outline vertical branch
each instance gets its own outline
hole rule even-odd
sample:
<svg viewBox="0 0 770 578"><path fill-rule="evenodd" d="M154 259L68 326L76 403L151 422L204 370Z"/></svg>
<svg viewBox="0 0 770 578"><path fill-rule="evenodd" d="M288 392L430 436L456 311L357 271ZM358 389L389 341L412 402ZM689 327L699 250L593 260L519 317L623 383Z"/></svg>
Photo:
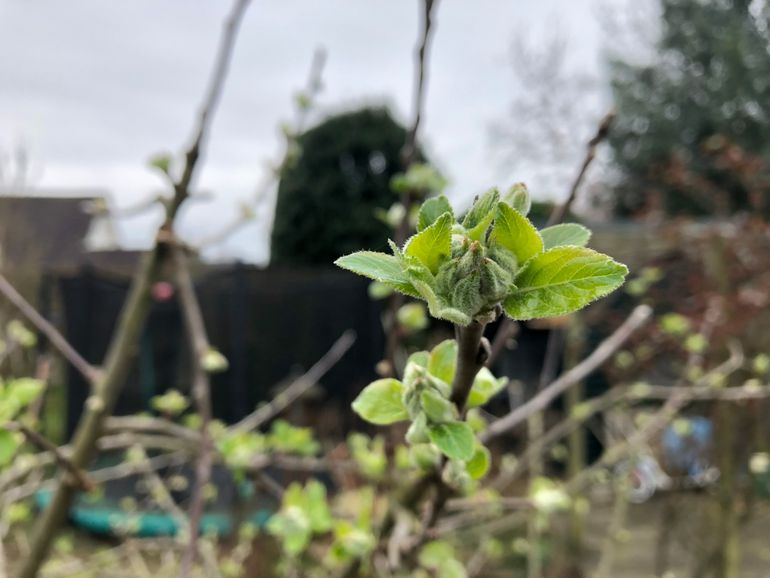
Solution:
<svg viewBox="0 0 770 578"><path fill-rule="evenodd" d="M415 161L417 150L417 137L421 122L424 105L426 85L427 53L432 23L432 11L436 0L423 0L423 25L421 37L416 54L416 74L415 89L413 95L413 122L407 136L407 140L402 151L402 162L405 170Z"/></svg>
<svg viewBox="0 0 770 578"><path fill-rule="evenodd" d="M192 366L192 394L201 420L200 435L200 448L195 471L196 475L189 510L189 540L182 559L181 578L187 578L191 575L192 567L198 548L201 519L205 504L205 489L210 480L213 460L213 442L210 432L210 425L212 418L209 377L203 366L203 360L210 348L203 318L199 303L195 294L185 250L176 242L172 249L173 258L182 311L193 357Z"/></svg>
<svg viewBox="0 0 770 578"><path fill-rule="evenodd" d="M456 371L452 387L451 401L456 405L459 412L463 413L475 376L484 365L490 353L489 343L483 336L485 325L473 320L467 327L456 326L455 330L458 347L458 353Z"/></svg>
<svg viewBox="0 0 770 578"><path fill-rule="evenodd" d="M438 0L422 0L423 15L421 35L416 50L415 82L413 96L413 122L407 133L406 141L401 151L403 170L406 171L416 160L418 149L418 133L420 128L424 106L426 88L428 48L432 30L433 18L433 9ZM395 293L390 299L387 315L387 338L384 358L388 362L391 375L398 375L396 355L401 339L396 313L404 302L404 296ZM404 216L395 231L395 243L400 246L405 242L409 234L410 226L409 219L410 209L415 199L412 191L405 191L402 196L401 202L405 209Z"/></svg>
<svg viewBox="0 0 770 578"><path fill-rule="evenodd" d="M185 155L185 164L180 178L173 184L174 195L169 204L166 219L159 231L155 246L141 261L109 347L103 372L99 376L88 399L74 436L73 453L70 460L74 467L86 468L94 456L105 419L110 415L130 369L135 347L149 314L152 301L150 291L153 282L157 279L167 252L167 245L161 241L171 232L179 208L188 197L202 146L222 91L238 29L250 0L237 0L225 24L210 83L201 108L192 145ZM35 527L29 555L20 573L20 578L35 578L46 558L57 531L65 520L77 488L69 476L63 476L60 480L51 502L39 519Z"/></svg>
<svg viewBox="0 0 770 578"><path fill-rule="evenodd" d="M234 5L224 24L220 41L215 58L213 69L198 117L192 144L185 154L185 165L179 178L174 184L174 195L170 203L165 224L163 228L167 230L171 228L175 217L181 204L186 200L190 193L190 189L203 145L209 129L213 115L219 103L229 68L239 28L251 0L236 0Z"/></svg>
<svg viewBox="0 0 770 578"><path fill-rule="evenodd" d="M156 248L143 259L118 322L117 328L110 346L102 376L95 384L91 395L87 400L74 436L73 451L70 461L77 468L86 468L95 454L97 441L101 434L104 421L110 414L128 373L134 347L142 330L151 304L149 292L152 280L157 276L161 252ZM63 476L59 482L52 501L38 519L30 546L30 553L20 573L20 578L34 578L45 560L56 533L65 520L77 487L70 476Z"/></svg>
<svg viewBox="0 0 770 578"><path fill-rule="evenodd" d="M595 158L598 145L608 137L611 126L615 118L615 112L610 110L601 120L596 132L587 144L586 154L576 177L572 184L567 198L562 204L557 206L550 215L547 226L555 225L563 221L568 214L577 197L577 194L584 179L588 169Z"/></svg>
<svg viewBox="0 0 770 578"><path fill-rule="evenodd" d="M609 527L607 532L601 549L599 563L595 574L596 578L612 578L612 567L614 563L618 548L621 542L619 537L621 534L626 521L628 506L628 484L626 480L622 480L617 483L616 492L611 515Z"/></svg>

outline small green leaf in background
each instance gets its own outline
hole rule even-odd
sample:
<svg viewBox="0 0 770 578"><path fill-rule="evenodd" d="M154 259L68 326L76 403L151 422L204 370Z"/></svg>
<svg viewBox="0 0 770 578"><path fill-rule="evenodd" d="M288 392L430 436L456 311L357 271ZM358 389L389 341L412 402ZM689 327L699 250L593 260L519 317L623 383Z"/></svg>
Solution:
<svg viewBox="0 0 770 578"><path fill-rule="evenodd" d="M364 388L352 404L352 408L360 417L369 422L378 425L387 425L408 419L408 414L402 398L403 392L403 384L396 379L386 378L375 381Z"/></svg>
<svg viewBox="0 0 770 578"><path fill-rule="evenodd" d="M431 193L439 193L444 190L447 184L446 180L433 166L423 163L414 163L409 168L406 173L401 173L394 176L391 180L391 187L395 192L402 193L409 192L418 193L424 196Z"/></svg>
<svg viewBox="0 0 770 578"><path fill-rule="evenodd" d="M285 552L290 556L296 556L305 550L315 534L322 534L331 530L334 522L327 502L325 486L316 480L310 480L304 488L297 482L290 484L283 495L281 510L271 517L267 525L268 532L280 538Z"/></svg>
<svg viewBox="0 0 770 578"><path fill-rule="evenodd" d="M441 217L445 213L449 213L452 220L454 220L453 211L448 199L443 195L425 200L421 207L418 214L417 231L421 231L431 225Z"/></svg>
<svg viewBox="0 0 770 578"><path fill-rule="evenodd" d="M165 174L169 174L172 160L171 154L167 153L161 153L152 157L149 161L149 166L160 171Z"/></svg>
<svg viewBox="0 0 770 578"><path fill-rule="evenodd" d="M306 509L311 525L311 529L317 533L323 533L331 530L333 523L332 515L328 505L326 489L324 485L317 480L312 480L307 483L305 490L306 504Z"/></svg>
<svg viewBox="0 0 770 578"><path fill-rule="evenodd" d="M412 237L407 243L404 249L405 254L416 258L435 274L443 261L448 258L451 250L451 231L453 219L451 213L443 213L435 222Z"/></svg>
<svg viewBox="0 0 770 578"><path fill-rule="evenodd" d="M526 217L529 213L531 209L531 198L525 183L515 183L505 194L502 199L502 200L508 204L522 215Z"/></svg>
<svg viewBox="0 0 770 578"><path fill-rule="evenodd" d="M427 367L430 374L440 379L450 385L454 379L457 355L457 344L455 340L451 339L442 342L435 346L431 351Z"/></svg>
<svg viewBox="0 0 770 578"><path fill-rule="evenodd" d="M306 456L312 456L317 454L320 450L320 445L314 438L312 429L307 427L297 427L282 419L278 419L272 423L270 433L267 439L267 443L275 451Z"/></svg>
<svg viewBox="0 0 770 578"><path fill-rule="evenodd" d="M377 281L373 281L368 287L368 294L371 300L381 300L391 296L393 292L393 289L384 283Z"/></svg>
<svg viewBox="0 0 770 578"><path fill-rule="evenodd" d="M480 480L486 475L490 468L491 458L489 450L485 447L478 444L471 458L466 464L466 469L473 480Z"/></svg>
<svg viewBox="0 0 770 578"><path fill-rule="evenodd" d="M268 444L266 436L258 432L246 432L226 433L216 439L216 445L219 452L228 466L237 470L252 465L256 457L265 453L268 449Z"/></svg>
<svg viewBox="0 0 770 578"><path fill-rule="evenodd" d="M14 379L6 383L2 398L3 403L11 403L17 407L17 412L25 408L38 398L41 394L44 388L44 382L37 379L24 377Z"/></svg>
<svg viewBox="0 0 770 578"><path fill-rule="evenodd" d="M441 540L438 540L425 544L420 551L418 558L419 565L429 569L434 569L441 565L444 561L455 557L455 552L453 546L448 542Z"/></svg>
<svg viewBox="0 0 770 578"><path fill-rule="evenodd" d="M507 385L507 378L495 378L488 368L482 367L477 374L474 380L467 402L467 408L479 407L484 405Z"/></svg>
<svg viewBox="0 0 770 578"><path fill-rule="evenodd" d="M686 334L691 330L691 323L689 319L681 314L673 313L668 313L660 317L659 326L662 331L670 335L679 336Z"/></svg>
<svg viewBox="0 0 770 578"><path fill-rule="evenodd" d="M30 348L36 345L37 341L37 338L35 333L26 327L26 325L17 319L13 319L6 325L6 332L10 340L15 342L25 348Z"/></svg>
<svg viewBox="0 0 770 578"><path fill-rule="evenodd" d="M570 506L571 500L569 496L565 491L560 484L548 478L538 477L531 481L529 491L530 499L537 510L548 514L566 509Z"/></svg>
<svg viewBox="0 0 770 578"><path fill-rule="evenodd" d="M515 280L517 288L504 302L504 309L509 316L517 320L524 320L565 315L581 309L593 301L610 293L621 285L627 273L627 268L607 256L587 248L569 247L557 247L535 257L519 272Z"/></svg>
<svg viewBox="0 0 770 578"><path fill-rule="evenodd" d="M591 232L588 228L576 223L563 223L542 229L540 232L546 250L559 246L565 246L570 245L583 247L587 245L591 237Z"/></svg>
<svg viewBox="0 0 770 578"><path fill-rule="evenodd" d="M441 424L433 424L428 427L428 434L431 441L449 458L464 461L469 460L473 455L475 447L475 437L470 427L465 422L450 422Z"/></svg>
<svg viewBox="0 0 770 578"><path fill-rule="evenodd" d="M28 504L21 502L15 502L7 506L7 519L10 524L14 524L27 521L31 519L32 513L31 509Z"/></svg>
<svg viewBox="0 0 770 578"><path fill-rule="evenodd" d="M429 361L429 353L426 351L418 351L413 353L408 357L407 361L407 365L412 364L418 367L427 368Z"/></svg>
<svg viewBox="0 0 770 578"><path fill-rule="evenodd" d="M3 467L8 464L13 457L20 444L20 438L17 434L6 429L0 429L0 467Z"/></svg>
<svg viewBox="0 0 770 578"><path fill-rule="evenodd" d="M152 397L150 401L151 407L155 410L162 413L176 416L182 413L189 407L189 400L176 389L171 389L161 395Z"/></svg>
<svg viewBox="0 0 770 578"><path fill-rule="evenodd" d="M361 251L341 257L335 261L336 265L342 268L385 284L409 296L419 297L419 295L411 284L399 261L396 257L379 252L365 251Z"/></svg>
<svg viewBox="0 0 770 578"><path fill-rule="evenodd" d="M399 308L396 315L399 325L410 332L420 331L428 327L429 321L424 303L411 302L404 305Z"/></svg>
<svg viewBox="0 0 770 578"><path fill-rule="evenodd" d="M419 565L426 569L433 571L437 578L467 578L467 572L464 566L455 557L454 549L447 541L434 541L425 545L420 552L418 559Z"/></svg>
<svg viewBox="0 0 770 578"><path fill-rule="evenodd" d="M226 371L229 365L228 361L224 355L216 349L212 347L210 347L203 356L201 363L204 370L209 373L220 373Z"/></svg>
<svg viewBox="0 0 770 578"><path fill-rule="evenodd" d="M498 206L493 232L494 242L515 256L520 266L532 257L542 252L544 247L542 238L532 223L525 217L509 205L501 202Z"/></svg>
<svg viewBox="0 0 770 578"><path fill-rule="evenodd" d="M441 396L436 390L427 388L420 394L420 403L423 410L431 422L444 422L457 418L457 413L456 406L450 401Z"/></svg>
<svg viewBox="0 0 770 578"><path fill-rule="evenodd" d="M347 443L352 456L362 474L367 478L376 481L380 481L386 472L388 464L388 460L385 451L385 446L384 439L380 435L371 440L366 434L356 433L352 433L348 438Z"/></svg>

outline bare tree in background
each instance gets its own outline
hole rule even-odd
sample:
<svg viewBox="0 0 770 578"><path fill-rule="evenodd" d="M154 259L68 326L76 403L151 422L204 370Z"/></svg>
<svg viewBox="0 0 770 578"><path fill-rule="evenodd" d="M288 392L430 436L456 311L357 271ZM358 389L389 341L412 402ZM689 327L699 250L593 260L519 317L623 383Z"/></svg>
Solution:
<svg viewBox="0 0 770 578"><path fill-rule="evenodd" d="M574 178L573 170L584 153L584 145L608 107L602 103L601 83L580 63L570 58L571 44L564 34L555 29L546 38L541 34L530 36L515 34L510 49L510 68L512 83L512 98L504 117L495 121L491 129L492 148L498 156L501 168L506 177L528 181L535 200L560 198Z"/></svg>

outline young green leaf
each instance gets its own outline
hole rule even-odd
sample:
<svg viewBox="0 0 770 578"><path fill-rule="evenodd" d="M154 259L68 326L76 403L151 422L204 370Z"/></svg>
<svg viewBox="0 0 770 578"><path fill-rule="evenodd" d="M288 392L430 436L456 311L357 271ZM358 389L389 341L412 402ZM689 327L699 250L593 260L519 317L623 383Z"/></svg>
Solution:
<svg viewBox="0 0 770 578"><path fill-rule="evenodd" d="M450 401L444 398L435 389L426 388L420 395L420 404L423 410L431 422L444 422L457 418L457 407Z"/></svg>
<svg viewBox="0 0 770 578"><path fill-rule="evenodd" d="M507 383L507 378L496 379L489 369L484 367L480 369L475 378L467 401L467 407L471 408L483 406L493 397L503 389Z"/></svg>
<svg viewBox="0 0 770 578"><path fill-rule="evenodd" d="M416 258L429 269L434 275L443 261L448 258L451 250L451 231L453 219L451 213L444 213L435 222L412 237L405 246L404 253L409 256Z"/></svg>
<svg viewBox="0 0 770 578"><path fill-rule="evenodd" d="M591 236L591 232L588 228L576 223L564 223L548 227L540 231L544 244L546 250L559 246L563 246L570 245L583 247L587 245Z"/></svg>
<svg viewBox="0 0 770 578"><path fill-rule="evenodd" d="M0 429L0 467L7 465L13 457L19 445L19 438L15 433L5 429Z"/></svg>
<svg viewBox="0 0 770 578"><path fill-rule="evenodd" d="M429 373L450 385L454 379L457 354L457 342L453 339L448 339L438 344L431 350L427 366Z"/></svg>
<svg viewBox="0 0 770 578"><path fill-rule="evenodd" d="M151 407L157 411L174 416L178 415L185 411L189 405L188 399L176 389L171 389L161 395L153 396L150 400Z"/></svg>
<svg viewBox="0 0 770 578"><path fill-rule="evenodd" d="M504 201L525 217L529 214L531 207L531 199L527 188L524 183L516 183L505 194L502 199Z"/></svg>
<svg viewBox="0 0 770 578"><path fill-rule="evenodd" d="M506 203L501 202L498 206L495 222L492 233L494 242L514 255L521 266L528 260L543 251L543 241L533 224L525 217Z"/></svg>
<svg viewBox="0 0 770 578"><path fill-rule="evenodd" d="M352 408L360 417L369 422L378 425L387 425L408 419L407 410L402 399L403 391L403 384L395 379L388 378L375 381L362 390L352 404Z"/></svg>
<svg viewBox="0 0 770 578"><path fill-rule="evenodd" d="M435 569L442 565L448 559L452 559L456 556L453 546L448 542L441 540L426 543L422 548L419 554L418 559L419 564L424 567L430 569Z"/></svg>
<svg viewBox="0 0 770 578"><path fill-rule="evenodd" d="M458 421L446 423L429 425L428 434L431 441L449 458L463 461L467 461L473 456L476 440L472 430L468 424Z"/></svg>
<svg viewBox="0 0 770 578"><path fill-rule="evenodd" d="M476 200L464 218L462 224L465 228L469 230L473 229L485 221L490 214L494 215L494 210L499 200L499 191L493 187Z"/></svg>
<svg viewBox="0 0 770 578"><path fill-rule="evenodd" d="M19 407L23 408L27 406L37 399L44 389L44 383L40 380L26 377L14 379L7 384L6 396L15 400Z"/></svg>
<svg viewBox="0 0 770 578"><path fill-rule="evenodd" d="M427 368L428 366L430 355L427 351L418 351L413 353L409 356L407 360L407 364L412 363L424 368Z"/></svg>
<svg viewBox="0 0 770 578"><path fill-rule="evenodd" d="M490 453L488 449L482 445L478 445L475 450L472 457L466 464L466 468L468 473L472 479L477 480L482 479L487 473L490 467Z"/></svg>
<svg viewBox="0 0 770 578"><path fill-rule="evenodd" d="M326 488L322 483L317 480L312 480L307 483L305 490L306 507L305 510L311 525L311 529L317 533L323 533L329 531L333 524L333 518L327 502Z"/></svg>
<svg viewBox="0 0 770 578"><path fill-rule="evenodd" d="M621 285L628 271L625 266L616 262L607 256L587 248L569 246L557 247L535 257L518 273L515 280L516 288L503 304L507 314L514 319L519 320L559 316L574 312L584 307L593 301L610 293Z"/></svg>
<svg viewBox="0 0 770 578"><path fill-rule="evenodd" d="M383 253L368 251L361 251L341 257L335 261L336 265L342 268L385 284L400 292L413 297L419 297L419 294L411 284L398 258Z"/></svg>
<svg viewBox="0 0 770 578"><path fill-rule="evenodd" d="M436 221L445 213L449 213L454 222L453 210L446 196L442 195L425 200L421 207L418 214L417 231L419 232L433 224Z"/></svg>

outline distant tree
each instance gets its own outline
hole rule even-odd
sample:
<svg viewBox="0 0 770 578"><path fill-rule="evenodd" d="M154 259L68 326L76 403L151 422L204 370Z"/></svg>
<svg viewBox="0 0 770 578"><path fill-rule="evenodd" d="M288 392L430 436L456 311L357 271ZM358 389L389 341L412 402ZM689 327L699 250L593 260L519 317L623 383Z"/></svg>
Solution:
<svg viewBox="0 0 770 578"><path fill-rule="evenodd" d="M309 265L330 263L340 256L364 246L377 250L385 249L391 228L376 215L381 210L386 211L399 199L390 186L390 179L401 170L400 153L406 139L406 130L395 122L386 108L366 108L331 117L297 137L298 150L296 161L287 164L281 176L271 242L271 263L278 264Z"/></svg>
<svg viewBox="0 0 770 578"><path fill-rule="evenodd" d="M770 217L768 168L770 164L770 60L768 24L770 14L766 3L748 0L661 0L661 24L654 54L645 64L629 62L630 56L612 61L612 86L618 114L610 139L621 177L608 201L617 215L638 215L653 211L674 215L725 215L744 210L754 210Z"/></svg>
<svg viewBox="0 0 770 578"><path fill-rule="evenodd" d="M606 111L599 92L600 85L597 79L574 58L574 47L564 32L556 26L533 35L524 30L514 33L510 44L508 72L512 90L505 114L494 120L490 127L492 154L498 158L507 178L526 180L534 199L541 200L548 198L561 200L567 192L584 155L585 144L595 129L597 122Z"/></svg>

